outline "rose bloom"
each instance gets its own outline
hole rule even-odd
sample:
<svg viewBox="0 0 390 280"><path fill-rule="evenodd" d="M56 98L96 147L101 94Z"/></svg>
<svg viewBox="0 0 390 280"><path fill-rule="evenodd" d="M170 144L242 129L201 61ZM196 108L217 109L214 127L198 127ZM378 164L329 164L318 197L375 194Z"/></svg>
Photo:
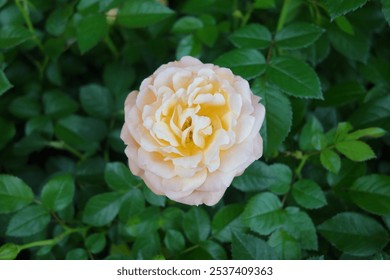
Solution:
<svg viewBox="0 0 390 280"><path fill-rule="evenodd" d="M187 56L180 60L160 66L153 74L142 82L140 90L131 92L125 102L125 122L120 136L127 146L125 152L129 160L129 166L132 173L143 178L146 184L155 194L165 195L172 200L191 205L207 204L211 206L219 201L235 176L242 174L247 167L262 156L262 139L259 133L265 114L264 106L258 103L260 99L251 92L248 82L242 78L233 74L231 70L210 64L204 64L197 59Z"/></svg>

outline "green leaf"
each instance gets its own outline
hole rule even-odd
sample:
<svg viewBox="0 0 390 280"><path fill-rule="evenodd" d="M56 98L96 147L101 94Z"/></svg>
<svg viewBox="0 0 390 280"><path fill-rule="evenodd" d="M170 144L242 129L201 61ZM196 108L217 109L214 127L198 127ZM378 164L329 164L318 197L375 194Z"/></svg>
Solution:
<svg viewBox="0 0 390 280"><path fill-rule="evenodd" d="M276 34L275 38L275 42L277 46L287 49L297 49L306 47L314 43L321 35L324 31L323 29L316 25L308 23L294 23L285 27Z"/></svg>
<svg viewBox="0 0 390 280"><path fill-rule="evenodd" d="M0 49L7 49L15 47L31 38L32 38L32 34L25 28L21 26L17 26L8 25L4 26L0 29Z"/></svg>
<svg viewBox="0 0 390 280"><path fill-rule="evenodd" d="M44 114L54 118L59 118L67 116L77 111L78 106L77 102L70 97L64 93L56 90L52 90L44 93L43 96Z"/></svg>
<svg viewBox="0 0 390 280"><path fill-rule="evenodd" d="M75 187L72 175L62 175L56 176L50 179L43 187L41 195L42 203L48 210L53 211L59 211L64 209L71 204L74 197Z"/></svg>
<svg viewBox="0 0 390 280"><path fill-rule="evenodd" d="M274 260L277 258L274 249L269 246L266 242L261 239L248 234L240 233L236 233L233 235L232 246L232 258L236 260Z"/></svg>
<svg viewBox="0 0 390 280"><path fill-rule="evenodd" d="M311 250L318 250L318 243L316 230L314 225L309 215L305 212L296 207L287 207L285 210L287 217L286 221L283 227L285 231L293 237L299 242L302 249Z"/></svg>
<svg viewBox="0 0 390 280"><path fill-rule="evenodd" d="M157 195L150 190L149 188L144 185L143 192L146 201L152 205L163 207L165 206L166 201L166 197L162 195Z"/></svg>
<svg viewBox="0 0 390 280"><path fill-rule="evenodd" d="M122 25L131 28L141 27L145 27L159 22L163 20L172 15L174 11L156 1L150 0L135 0L131 1L126 1L123 6L119 11L117 18L117 22Z"/></svg>
<svg viewBox="0 0 390 280"><path fill-rule="evenodd" d="M55 134L58 138L71 146L75 147L81 150L90 151L97 148L99 142L105 138L107 130L105 123L97 119L75 115L72 115L65 118L60 119L54 128Z"/></svg>
<svg viewBox="0 0 390 280"><path fill-rule="evenodd" d="M176 52L176 58L178 61L181 57L185 56L188 56L199 57L201 52L201 45L199 41L191 34L182 38L179 43Z"/></svg>
<svg viewBox="0 0 390 280"><path fill-rule="evenodd" d="M356 161L365 161L376 157L370 146L365 143L361 141L352 140L350 141L345 141L336 143L336 149L341 153L351 160Z"/></svg>
<svg viewBox="0 0 390 280"><path fill-rule="evenodd" d="M356 180L348 190L353 202L363 209L371 213L379 215L390 215L390 176L374 174L362 177Z"/></svg>
<svg viewBox="0 0 390 280"><path fill-rule="evenodd" d="M390 1L388 0L382 0L382 11L386 20L390 26Z"/></svg>
<svg viewBox="0 0 390 280"><path fill-rule="evenodd" d="M46 116L38 116L29 120L26 124L25 129L25 133L27 136L32 134L37 133L50 138L53 134L53 126L52 122L50 118Z"/></svg>
<svg viewBox="0 0 390 280"><path fill-rule="evenodd" d="M390 132L390 96L386 94L386 96L372 100L362 106L356 110L354 112L350 117L350 120L353 125L357 127L366 127L375 126L380 127Z"/></svg>
<svg viewBox="0 0 390 280"><path fill-rule="evenodd" d="M133 68L129 65L124 62L118 62L114 61L105 65L103 73L103 78L105 86L113 93L117 96L123 98L123 100L117 100L118 102L121 101L121 106L123 105L125 96L128 94L128 89L131 88L135 78L135 73Z"/></svg>
<svg viewBox="0 0 390 280"><path fill-rule="evenodd" d="M282 204L277 196L268 192L264 192L266 193L261 193L254 196L250 199L243 213L243 219L244 223L248 225L253 231L258 233L262 235L267 235L271 233L283 225L286 217L282 209Z"/></svg>
<svg viewBox="0 0 390 280"><path fill-rule="evenodd" d="M145 200L142 191L137 188L132 188L131 190L127 192L125 197L123 199L119 214L119 217L122 222L127 222L130 218L131 217L138 214L144 210L145 206Z"/></svg>
<svg viewBox="0 0 390 280"><path fill-rule="evenodd" d="M91 116L103 119L108 119L113 114L114 108L114 101L112 96L107 89L96 84L91 84L81 87L79 96L80 96L81 105L84 111L88 113Z"/></svg>
<svg viewBox="0 0 390 280"><path fill-rule="evenodd" d="M13 260L16 258L20 251L19 246L15 244L11 243L6 243L0 247L0 260Z"/></svg>
<svg viewBox="0 0 390 280"><path fill-rule="evenodd" d="M268 80L281 90L294 97L307 98L316 98L321 99L322 95L320 82L318 77L314 70L303 61L292 57L276 57L271 60L267 68L266 73Z"/></svg>
<svg viewBox="0 0 390 280"><path fill-rule="evenodd" d="M6 144L12 140L16 133L16 131L15 124L7 120L0 117L0 125L1 129L0 140L0 149L1 149L6 146Z"/></svg>
<svg viewBox="0 0 390 280"><path fill-rule="evenodd" d="M185 16L176 21L172 28L172 32L175 33L181 34L182 33L191 33L203 27L203 22L199 19L195 17L191 16Z"/></svg>
<svg viewBox="0 0 390 280"><path fill-rule="evenodd" d="M120 162L112 162L114 163L109 163L106 165L105 174L104 173L105 180L110 188L114 190L123 191L127 191L131 189L135 186L140 183L131 173L128 167L122 163Z"/></svg>
<svg viewBox="0 0 390 280"><path fill-rule="evenodd" d="M334 246L339 250L355 256L369 256L381 251L385 247L388 242L389 237L387 232L382 225L372 218L357 213L349 212L344 212L338 214L320 225L318 227L319 232Z"/></svg>
<svg viewBox="0 0 390 280"><path fill-rule="evenodd" d="M297 203L303 207L309 209L317 209L322 207L327 204L325 196L321 188L318 184L311 180L306 179L302 179L294 183L292 190L292 194Z"/></svg>
<svg viewBox="0 0 390 280"><path fill-rule="evenodd" d="M353 26L348 20L345 16L340 16L336 18L335 21L337 25L340 29L348 34L352 35L356 34L355 33Z"/></svg>
<svg viewBox="0 0 390 280"><path fill-rule="evenodd" d="M368 128L355 131L354 132L347 135L346 139L349 140L355 140L359 139L363 137L378 138L384 136L386 133L386 131L381 128L377 127L370 127L372 128Z"/></svg>
<svg viewBox="0 0 390 280"><path fill-rule="evenodd" d="M76 248L67 252L65 259L68 260L87 260L88 258L88 254L86 250L82 248Z"/></svg>
<svg viewBox="0 0 390 280"><path fill-rule="evenodd" d="M10 213L18 210L30 204L34 200L34 195L30 187L27 185L20 179L11 175L0 175L0 213Z"/></svg>
<svg viewBox="0 0 390 280"><path fill-rule="evenodd" d="M256 50L252 49L237 49L223 54L217 58L214 62L216 64L223 67L226 67L232 70L234 74L239 75L246 79L252 79L261 75L265 70L265 58L261 53Z"/></svg>
<svg viewBox="0 0 390 280"><path fill-rule="evenodd" d="M100 252L104 249L106 245L106 241L105 234L103 233L95 233L90 235L86 238L86 239L85 243L86 247L91 253L96 254Z"/></svg>
<svg viewBox="0 0 390 280"><path fill-rule="evenodd" d="M7 91L13 87L13 86L8 80L5 74L1 68L0 71L0 96L1 96Z"/></svg>
<svg viewBox="0 0 390 280"><path fill-rule="evenodd" d="M182 233L176 230L169 229L166 233L164 239L164 243L168 250L175 253L175 252L179 252L183 250L185 247L185 239Z"/></svg>
<svg viewBox="0 0 390 280"><path fill-rule="evenodd" d="M264 162L259 161L255 161L245 170L244 174L234 179L233 184L234 187L244 192L259 191L267 189L275 189L279 190L289 186L291 182L292 176L291 170L288 166L281 164L266 165Z"/></svg>
<svg viewBox="0 0 390 280"><path fill-rule="evenodd" d="M346 0L340 1L328 0L324 0L325 4L326 7L332 19L333 19L341 15L344 15L361 7L366 4L367 0Z"/></svg>
<svg viewBox="0 0 390 280"><path fill-rule="evenodd" d="M328 34L330 41L335 50L336 50L340 53L347 58L365 63L366 63L369 55L370 43L370 38L359 30L355 31L354 35L348 34L342 31L338 28L334 26L330 26L332 27L328 29L327 35Z"/></svg>
<svg viewBox="0 0 390 280"><path fill-rule="evenodd" d="M229 36L229 40L238 48L245 48L262 49L267 48L270 44L272 40L272 36L269 30L265 26L258 24L249 24L237 30Z"/></svg>
<svg viewBox="0 0 390 280"><path fill-rule="evenodd" d="M52 12L49 16L46 21L46 25L45 26L48 33L55 36L60 36L65 31L68 21L69 18L72 14L73 10L71 5L69 5L65 6L59 7Z"/></svg>
<svg viewBox="0 0 390 280"><path fill-rule="evenodd" d="M321 165L322 163L323 167L330 171L334 173L338 173L341 167L341 160L338 154L331 150L327 149L321 152L320 157Z"/></svg>
<svg viewBox="0 0 390 280"><path fill-rule="evenodd" d="M275 0L255 0L254 4L254 8L265 9L274 8L275 6Z"/></svg>
<svg viewBox="0 0 390 280"><path fill-rule="evenodd" d="M315 138L320 135L323 135L323 129L322 125L316 117L312 116L305 124L302 129L301 132L299 139L299 146L302 150L309 151L316 150L318 147L315 146ZM317 149L320 150L322 149Z"/></svg>
<svg viewBox="0 0 390 280"><path fill-rule="evenodd" d="M100 14L94 14L85 17L80 20L76 25L76 34L77 40L81 53L83 54L92 48L99 43L102 39L106 37L108 33L108 25L105 16Z"/></svg>
<svg viewBox="0 0 390 280"><path fill-rule="evenodd" d="M136 239L132 248L134 256L138 259L151 259L160 254L160 240L159 236L157 232L147 232L141 236Z"/></svg>
<svg viewBox="0 0 390 280"><path fill-rule="evenodd" d="M184 232L189 241L195 244L197 244L202 241L206 240L210 233L211 226L210 225L210 220L208 215L206 211L202 208L192 208L184 215L183 222L183 226Z"/></svg>
<svg viewBox="0 0 390 280"><path fill-rule="evenodd" d="M19 211L13 215L8 225L6 233L8 236L19 237L24 237L33 235L42 231L46 228L50 221L50 216L48 212L40 205L31 205Z"/></svg>
<svg viewBox="0 0 390 280"><path fill-rule="evenodd" d="M256 80L252 87L253 93L263 98L261 102L265 107L267 111L265 117L260 133L262 135L264 142L264 153L267 158L274 156L278 151L280 146L290 131L292 124L292 108L289 99L282 93L278 90L268 85L264 85L260 80ZM278 113L283 111L283 114Z"/></svg>
<svg viewBox="0 0 390 280"><path fill-rule="evenodd" d="M209 15L205 14L200 16L200 19L201 17L203 23L203 27L202 28L197 30L196 35L197 38L204 44L209 47L213 47L217 39L218 39L219 31L218 27L217 27L215 18Z"/></svg>
<svg viewBox="0 0 390 280"><path fill-rule="evenodd" d="M214 216L212 223L212 235L217 239L222 242L231 242L233 233L236 232L242 231L245 227L242 222L241 217L242 212L244 207L240 204L230 204L220 209Z"/></svg>
<svg viewBox="0 0 390 280"><path fill-rule="evenodd" d="M83 215L82 220L86 223L93 226L103 226L112 222L118 213L121 205L122 198L120 194L116 193L104 193L102 194L96 195L90 198L85 206Z"/></svg>
<svg viewBox="0 0 390 280"><path fill-rule="evenodd" d="M9 111L15 116L22 119L29 119L33 117L37 116L40 114L41 108L40 102L37 97L29 96L20 96L22 97L15 98L11 103L9 107Z"/></svg>
<svg viewBox="0 0 390 280"><path fill-rule="evenodd" d="M210 240L206 240L206 241L201 242L200 247L207 255L208 256L204 259L221 260L226 260L227 258L225 249L218 243Z"/></svg>
<svg viewBox="0 0 390 280"><path fill-rule="evenodd" d="M294 260L301 259L301 249L297 240L287 233L286 231L282 230L276 230L270 237L268 241L268 243L276 252L280 259L289 260Z"/></svg>
<svg viewBox="0 0 390 280"><path fill-rule="evenodd" d="M324 100L319 104L326 106L339 106L351 103L356 101L361 98L365 96L366 92L365 88L358 82L348 81L350 82L345 82L337 84L333 86L327 91L326 91L324 95Z"/></svg>
<svg viewBox="0 0 390 280"><path fill-rule="evenodd" d="M131 217L127 222L125 227L128 234L132 236L138 237L143 235L148 232L152 232L157 230L159 226L160 212L157 207L148 207L142 211L138 214Z"/></svg>

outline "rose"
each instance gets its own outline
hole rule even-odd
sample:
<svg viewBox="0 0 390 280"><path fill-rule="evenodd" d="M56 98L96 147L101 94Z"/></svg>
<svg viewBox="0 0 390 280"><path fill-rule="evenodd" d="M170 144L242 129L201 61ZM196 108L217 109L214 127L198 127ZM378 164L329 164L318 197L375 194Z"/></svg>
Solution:
<svg viewBox="0 0 390 280"><path fill-rule="evenodd" d="M265 114L265 109L259 102L260 98L251 92L248 82L242 78L234 75L229 69L216 66L212 64L204 64L197 59L188 56L176 61L160 66L153 74L142 82L140 90L131 92L125 102L125 122L122 129L121 137L127 146L125 152L129 160L129 167L133 174L142 177L148 187L157 195L164 195L175 201L191 205L207 204L214 205L219 201L235 176L242 174L245 169L262 155L262 139L259 133Z"/></svg>

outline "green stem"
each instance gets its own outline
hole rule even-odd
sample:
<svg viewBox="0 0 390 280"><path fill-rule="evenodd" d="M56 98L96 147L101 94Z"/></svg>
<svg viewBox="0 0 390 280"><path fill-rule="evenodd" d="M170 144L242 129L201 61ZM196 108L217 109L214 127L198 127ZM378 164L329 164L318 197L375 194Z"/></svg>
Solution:
<svg viewBox="0 0 390 280"><path fill-rule="evenodd" d="M289 9L290 0L284 0L284 2L282 8L281 13L279 17L276 30L277 32L281 30L283 27L285 23L286 19Z"/></svg>
<svg viewBox="0 0 390 280"><path fill-rule="evenodd" d="M76 233L81 233L85 232L88 228L84 227L86 228L68 228L61 234L52 239L42 240L29 243L23 245L19 245L18 247L20 251L26 249L28 249L34 247L50 246L54 246L55 245L65 237L71 234Z"/></svg>
<svg viewBox="0 0 390 280"><path fill-rule="evenodd" d="M84 160L85 158L86 157L74 148L64 142L60 141L51 141L47 143L48 146L57 149L62 150L66 150L68 151L79 158L80 160Z"/></svg>
<svg viewBox="0 0 390 280"><path fill-rule="evenodd" d="M113 54L116 59L119 58L119 52L117 48L109 35L107 35L104 40L110 50Z"/></svg>

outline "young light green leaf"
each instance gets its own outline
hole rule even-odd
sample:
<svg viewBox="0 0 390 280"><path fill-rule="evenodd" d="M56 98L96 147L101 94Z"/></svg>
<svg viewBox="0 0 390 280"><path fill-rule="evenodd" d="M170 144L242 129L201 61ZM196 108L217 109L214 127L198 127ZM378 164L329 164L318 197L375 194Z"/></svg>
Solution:
<svg viewBox="0 0 390 280"><path fill-rule="evenodd" d="M32 38L32 34L25 27L19 26L5 25L7 26L3 26L0 30L0 49L7 49L15 47L31 38Z"/></svg>
<svg viewBox="0 0 390 280"><path fill-rule="evenodd" d="M11 243L6 243L0 247L0 260L14 260L17 256L20 251L19 246L15 244Z"/></svg>
<svg viewBox="0 0 390 280"><path fill-rule="evenodd" d="M372 128L361 129L353 132L348 135L347 135L346 139L349 140L355 140L359 139L363 137L378 138L384 136L386 133L386 131L381 128L377 127L370 127Z"/></svg>
<svg viewBox="0 0 390 280"><path fill-rule="evenodd" d="M185 16L176 21L172 28L172 32L180 34L181 33L191 33L203 27L203 22L199 19L197 17L191 16Z"/></svg>
<svg viewBox="0 0 390 280"><path fill-rule="evenodd" d="M34 195L30 187L27 185L20 179L11 175L0 175L0 213L4 214L5 213L10 213L18 210L30 204L34 200Z"/></svg>
<svg viewBox="0 0 390 280"><path fill-rule="evenodd" d="M286 232L287 231L281 230L276 230L270 237L268 241L268 244L275 250L277 254L280 259L289 260L301 259L301 249L297 240Z"/></svg>
<svg viewBox="0 0 390 280"><path fill-rule="evenodd" d="M124 163L118 162L112 162L114 163L109 163L106 165L105 174L104 173L105 180L110 188L114 190L123 191L127 191L131 189L135 186L140 183L131 173L128 167L123 164Z"/></svg>
<svg viewBox="0 0 390 280"><path fill-rule="evenodd" d="M326 149L321 152L320 157L321 165L322 163L323 167L330 171L334 173L338 173L341 167L341 160L339 155L333 151L332 150Z"/></svg>
<svg viewBox="0 0 390 280"><path fill-rule="evenodd" d="M321 35L324 31L323 29L316 25L308 23L302 23L294 23L289 25L285 27L276 34L275 39L276 45L285 49L297 49L306 47L314 43Z"/></svg>
<svg viewBox="0 0 390 280"><path fill-rule="evenodd" d="M273 248L269 246L266 242L261 239L251 235L242 233L234 233L232 243L232 258L236 260L276 260L276 253Z"/></svg>
<svg viewBox="0 0 390 280"><path fill-rule="evenodd" d="M229 40L236 46L240 48L245 48L262 49L267 48L270 44L272 40L272 36L269 30L265 26L255 23L253 24L249 24L237 30L229 36Z"/></svg>
<svg viewBox="0 0 390 280"><path fill-rule="evenodd" d="M220 241L223 242L231 242L233 232L243 231L245 227L242 222L241 217L242 212L244 207L240 204L230 204L220 209L214 216L212 223L212 235Z"/></svg>
<svg viewBox="0 0 390 280"><path fill-rule="evenodd" d="M344 15L361 7L366 4L367 0L347 0L339 1L329 0L325 0L325 5L332 19L333 19L341 15Z"/></svg>
<svg viewBox="0 0 390 280"><path fill-rule="evenodd" d="M161 21L172 15L174 11L167 7L156 1L150 0L135 0L131 1L126 1L123 6L119 11L117 18L117 22L122 25L131 28L143 27L151 25Z"/></svg>
<svg viewBox="0 0 390 280"><path fill-rule="evenodd" d="M46 228L50 221L50 216L46 209L40 205L31 205L17 212L11 219L8 225L6 233L8 236L19 237L25 237L33 235L42 231Z"/></svg>
<svg viewBox="0 0 390 280"><path fill-rule="evenodd" d="M108 33L108 25L105 16L100 14L94 14L85 17L80 20L76 25L76 34L77 40L81 53L83 54L92 48L100 42Z"/></svg>
<svg viewBox="0 0 390 280"><path fill-rule="evenodd" d="M374 174L362 177L356 180L348 190L353 202L363 209L371 213L379 215L390 215L390 176Z"/></svg>
<svg viewBox="0 0 390 280"><path fill-rule="evenodd" d="M48 210L53 211L59 211L65 209L68 205L72 203L73 198L75 189L73 178L71 175L65 174L67 175L61 175L51 178L44 186L41 193L42 203Z"/></svg>
<svg viewBox="0 0 390 280"><path fill-rule="evenodd" d="M353 26L348 20L345 16L340 16L336 18L335 21L337 25L340 29L348 34L352 35L356 34L355 33Z"/></svg>
<svg viewBox="0 0 390 280"><path fill-rule="evenodd" d="M319 79L315 71L303 61L292 57L276 57L271 60L267 68L266 73L268 80L278 88L290 95L301 98L316 98L321 99L322 97L321 87Z"/></svg>
<svg viewBox="0 0 390 280"><path fill-rule="evenodd" d="M202 241L206 240L210 233L211 226L210 225L210 219L206 211L202 208L191 208L184 216L183 220L183 224L184 232L186 236L192 243L197 244Z"/></svg>
<svg viewBox="0 0 390 280"><path fill-rule="evenodd" d="M246 79L252 79L261 75L265 70L265 58L261 53L256 50L252 49L237 49L223 54L216 59L214 63L220 66L229 68L237 75L239 75Z"/></svg>
<svg viewBox="0 0 390 280"><path fill-rule="evenodd" d="M294 183L292 190L292 194L294 198L298 203L300 205L305 208L310 209L317 209L322 207L327 204L325 196L322 190L318 184L311 180L306 179L302 179Z"/></svg>
<svg viewBox="0 0 390 280"><path fill-rule="evenodd" d="M341 251L356 256L370 256L382 250L388 242L389 236L387 232L382 225L372 218L361 214L350 212L343 212L327 220L318 227L319 232L334 246Z"/></svg>
<svg viewBox="0 0 390 280"><path fill-rule="evenodd" d="M93 226L103 226L112 222L118 213L121 205L122 197L119 193L104 193L100 194L94 196L89 199L85 207L83 215L83 222Z"/></svg>
<svg viewBox="0 0 390 280"><path fill-rule="evenodd" d="M2 69L0 69L0 96L4 94L7 91L13 87L14 86L10 83Z"/></svg>
<svg viewBox="0 0 390 280"><path fill-rule="evenodd" d="M263 235L267 235L273 232L278 228L282 226L286 218L285 214L282 209L282 204L277 196L268 192L264 192L266 193L261 193L252 197L245 208L242 218L244 223L250 227L254 231L258 233Z"/></svg>
<svg viewBox="0 0 390 280"><path fill-rule="evenodd" d="M279 90L268 85L264 85L260 80L256 80L252 87L254 94L262 97L261 103L268 109L261 129L261 135L263 136L264 144L264 153L267 158L275 155L283 141L287 136L290 131L292 124L292 108L289 99L282 93ZM279 112L283 112L283 114L277 113Z"/></svg>
<svg viewBox="0 0 390 280"><path fill-rule="evenodd" d="M365 143L361 141L353 140L349 140L351 141L345 141L336 143L336 149L341 153L351 160L356 161L365 161L376 157L370 146Z"/></svg>

